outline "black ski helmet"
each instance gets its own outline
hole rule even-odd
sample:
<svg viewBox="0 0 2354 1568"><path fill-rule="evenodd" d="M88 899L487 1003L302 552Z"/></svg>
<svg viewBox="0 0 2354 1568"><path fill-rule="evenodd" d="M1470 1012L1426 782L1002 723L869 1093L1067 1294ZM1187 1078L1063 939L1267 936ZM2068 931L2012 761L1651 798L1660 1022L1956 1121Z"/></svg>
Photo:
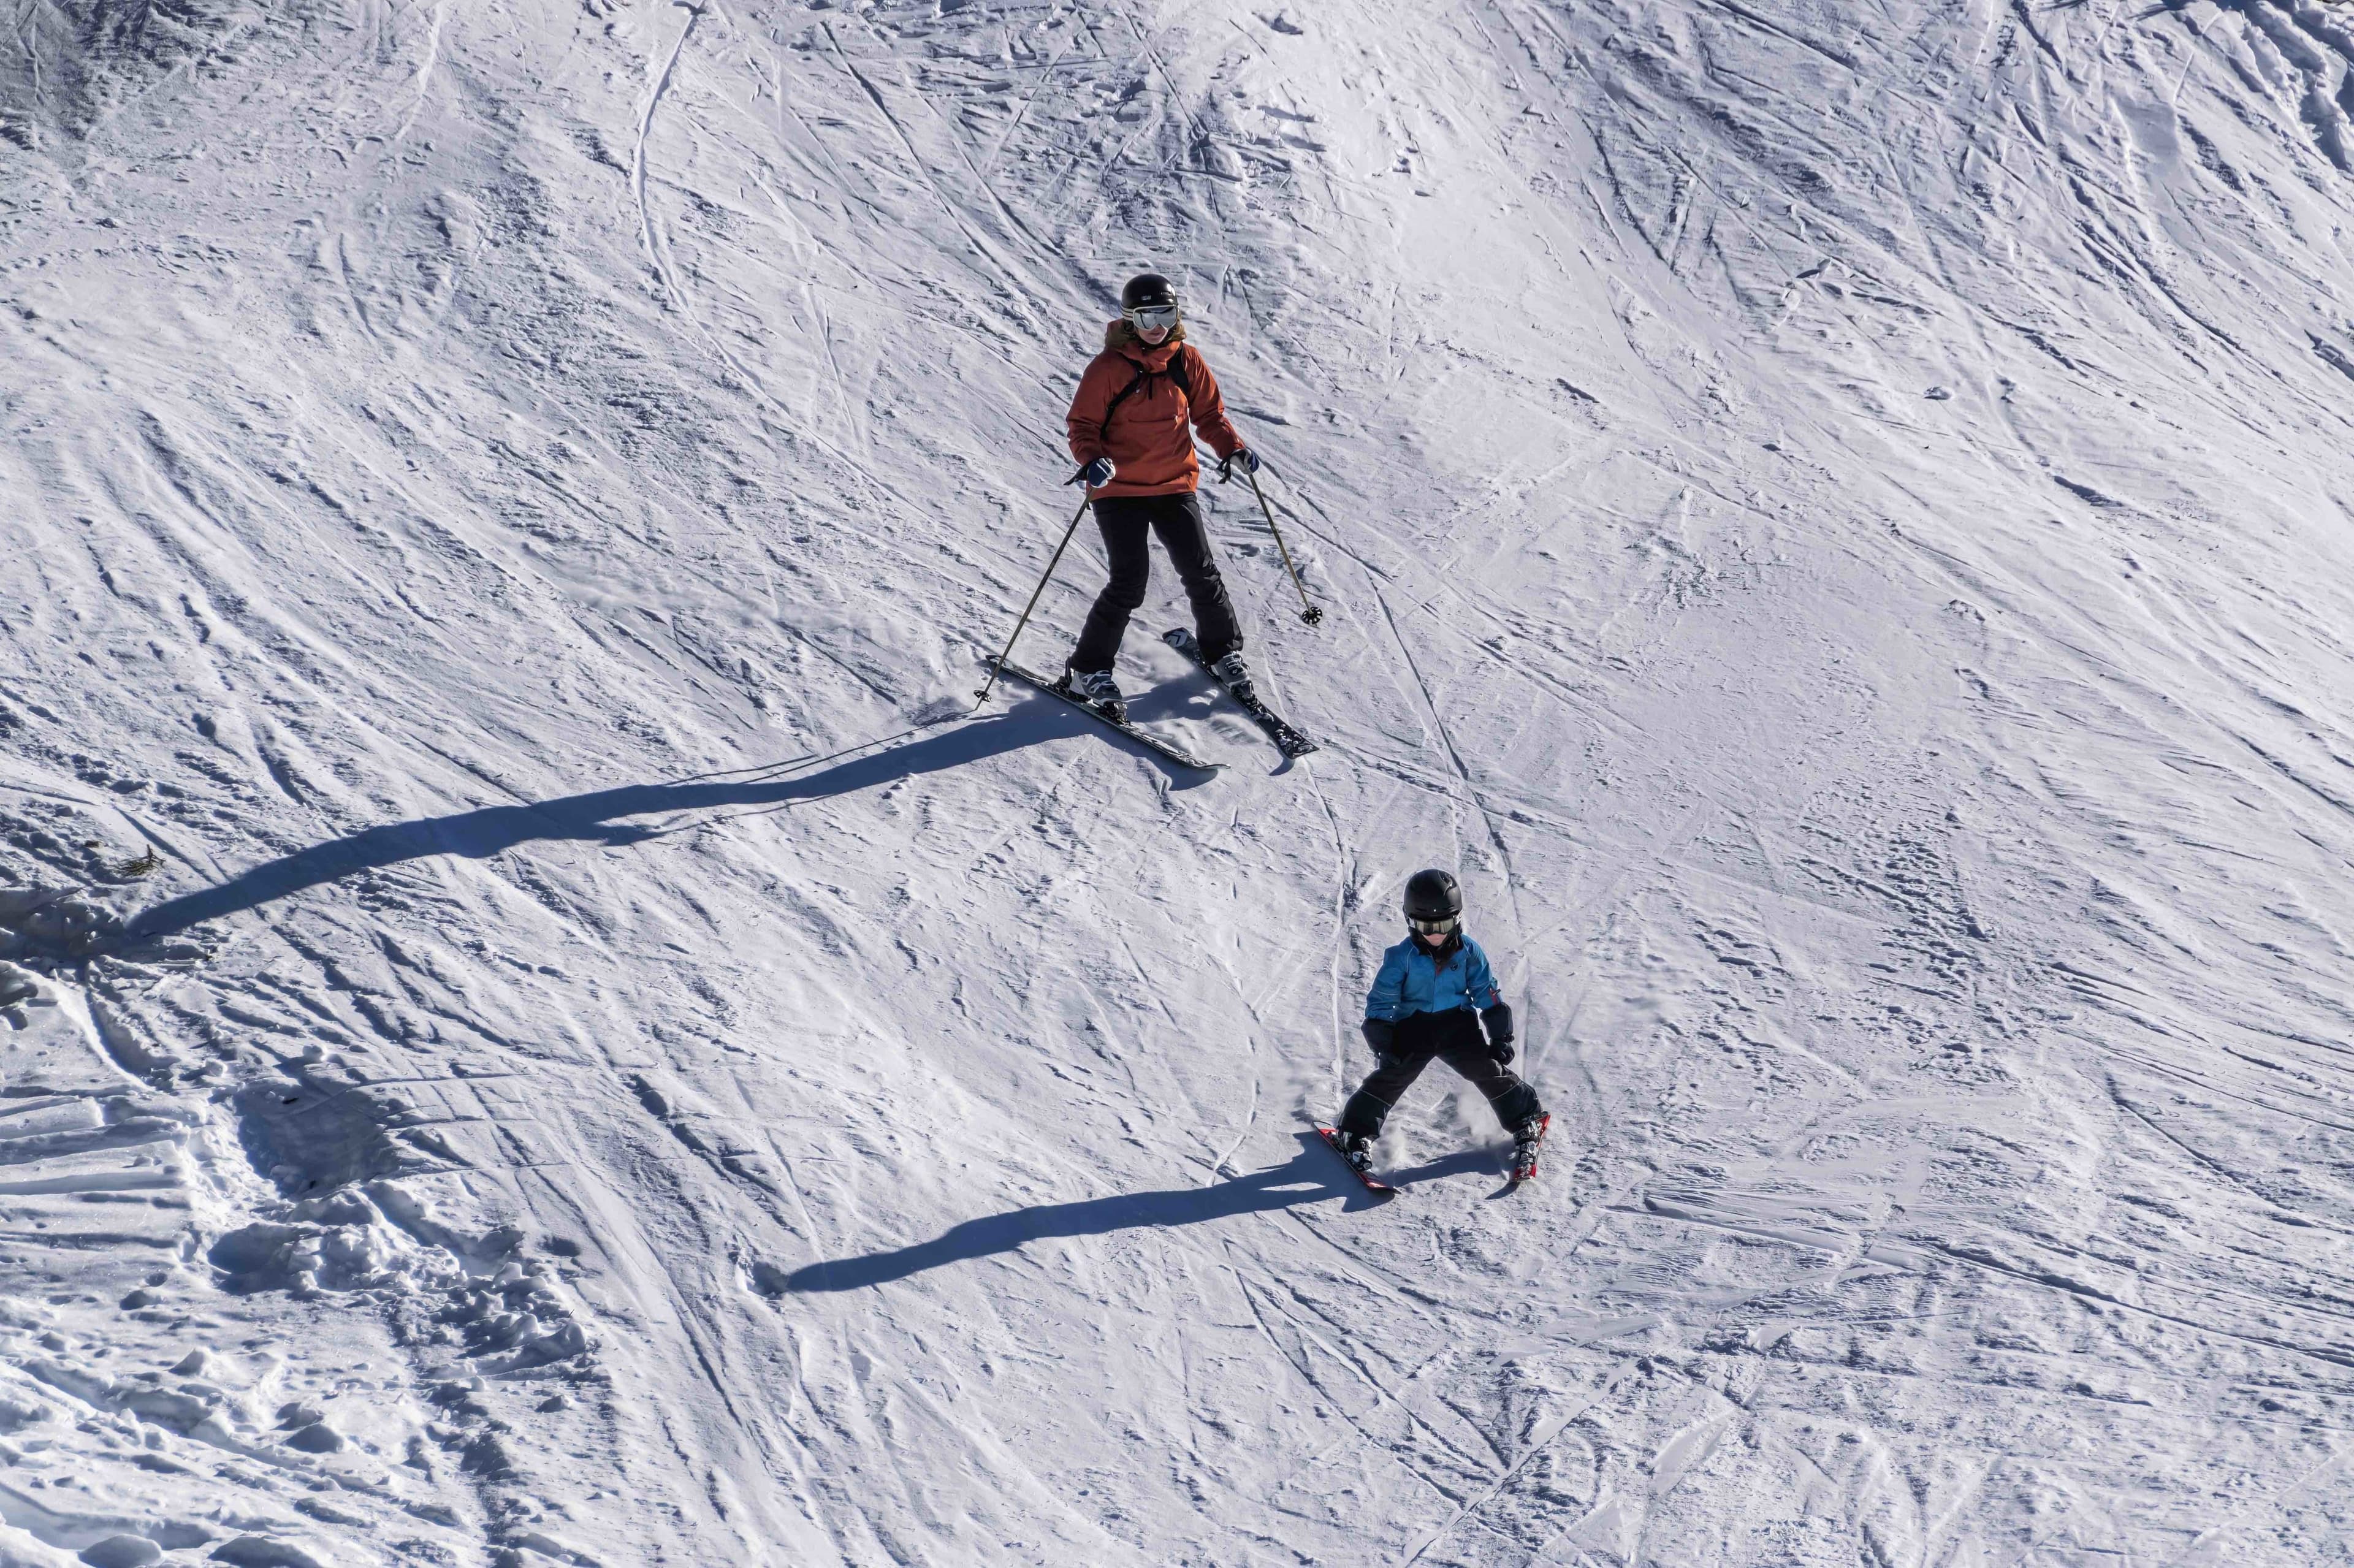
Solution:
<svg viewBox="0 0 2354 1568"><path fill-rule="evenodd" d="M1416 873L1406 883L1403 899L1404 915L1410 923L1433 923L1456 920L1460 916L1463 906L1461 891L1455 876L1442 869L1431 868Z"/></svg>
<svg viewBox="0 0 2354 1568"><path fill-rule="evenodd" d="M1124 313L1140 308L1173 307L1178 304L1178 294L1167 278L1158 273L1147 272L1133 277L1125 285L1121 292L1121 306Z"/></svg>

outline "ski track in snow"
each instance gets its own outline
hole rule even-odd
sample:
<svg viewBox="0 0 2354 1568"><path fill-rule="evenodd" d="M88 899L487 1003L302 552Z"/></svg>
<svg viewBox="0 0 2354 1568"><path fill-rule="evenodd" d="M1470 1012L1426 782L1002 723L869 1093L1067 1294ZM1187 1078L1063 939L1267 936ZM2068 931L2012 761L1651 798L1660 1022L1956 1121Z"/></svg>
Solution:
<svg viewBox="0 0 2354 1568"><path fill-rule="evenodd" d="M436 0L427 31L424 52L414 79L414 94L409 110L393 138L394 143L404 142L426 105L433 71L439 58L441 33L446 20L447 0Z"/></svg>
<svg viewBox="0 0 2354 1568"><path fill-rule="evenodd" d="M1485 0L1462 7L995 4L348 7L292 16L199 0L137 16L20 7L0 48L0 1563L1373 1563L1437 1564L2342 1563L2354 1292L2354 724L2347 458L2354 20L2293 0L2158 6ZM1122 656L1139 719L1229 768L1181 775L1025 689L958 719L1070 514L1057 420L1123 277L1150 265L1175 274L1323 623L1311 631L1248 492L1203 491L1268 688L1324 749L1290 765L1158 636L1185 608L1164 567ZM1313 1137L1367 1065L1354 1022L1404 876L1427 863L1461 874L1554 1122L1544 1174L1510 1198L1486 1106L1437 1068L1394 1115L1381 1155L1405 1193L1373 1204ZM1042 668L1076 630L1103 569L1085 528L1014 653Z"/></svg>

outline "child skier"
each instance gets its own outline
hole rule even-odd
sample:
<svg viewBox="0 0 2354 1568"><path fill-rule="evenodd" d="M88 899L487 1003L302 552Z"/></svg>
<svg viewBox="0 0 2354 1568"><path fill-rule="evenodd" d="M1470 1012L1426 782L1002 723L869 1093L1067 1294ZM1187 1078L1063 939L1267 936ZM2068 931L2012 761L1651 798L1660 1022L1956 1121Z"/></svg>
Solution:
<svg viewBox="0 0 2354 1568"><path fill-rule="evenodd" d="M1066 417L1068 440L1107 547L1111 575L1084 624L1060 684L1114 719L1125 719L1125 706L1112 668L1129 618L1144 603L1150 574L1149 537L1158 534L1193 603L1201 656L1218 681L1246 704L1257 694L1243 655L1244 635L1218 567L1195 494L1200 471L1192 439L1197 430L1220 457L1222 479L1236 467L1254 474L1260 465L1226 417L1218 383L1199 350L1186 340L1178 294L1165 277L1147 272L1130 280L1121 291L1122 316L1106 328L1103 351L1087 366Z"/></svg>
<svg viewBox="0 0 2354 1568"><path fill-rule="evenodd" d="M1550 1122L1533 1089L1508 1068L1515 1054L1513 1014L1500 994L1485 950L1461 931L1462 894L1455 877L1442 869L1418 871L1407 883L1402 904L1411 934L1387 951L1370 991L1363 1031L1378 1065L1348 1102L1337 1128L1339 1150L1361 1176L1371 1177L1371 1148L1389 1110L1434 1058L1440 1058L1483 1093L1515 1143L1511 1175L1516 1181L1533 1174L1537 1146Z"/></svg>

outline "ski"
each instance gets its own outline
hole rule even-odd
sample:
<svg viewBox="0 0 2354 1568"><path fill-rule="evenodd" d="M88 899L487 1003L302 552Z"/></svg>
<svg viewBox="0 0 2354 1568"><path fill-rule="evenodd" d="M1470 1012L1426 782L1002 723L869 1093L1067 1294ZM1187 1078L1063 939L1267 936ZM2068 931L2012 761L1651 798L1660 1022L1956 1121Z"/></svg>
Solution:
<svg viewBox="0 0 2354 1568"><path fill-rule="evenodd" d="M1516 1140L1510 1178L1511 1186L1514 1188L1536 1175L1538 1161L1538 1151L1550 1125L1550 1113L1541 1116L1535 1136L1523 1143Z"/></svg>
<svg viewBox="0 0 2354 1568"><path fill-rule="evenodd" d="M1319 744L1257 699L1245 700L1219 683L1227 694L1259 726L1287 758L1296 758L1320 750ZM1216 679L1193 631L1180 627L1164 633L1164 641Z"/></svg>
<svg viewBox="0 0 2354 1568"><path fill-rule="evenodd" d="M1184 767L1206 772L1216 771L1225 764L1204 761L1126 721L1115 718L1057 683L1010 661L992 658L991 663L1003 673L1014 676L1054 697L1060 699L1158 755Z"/></svg>
<svg viewBox="0 0 2354 1568"><path fill-rule="evenodd" d="M1380 1196L1388 1197L1396 1195L1400 1190L1357 1168L1349 1162L1335 1129L1319 1124L1316 1128L1319 1135L1341 1160L1343 1164L1363 1184L1370 1192Z"/></svg>

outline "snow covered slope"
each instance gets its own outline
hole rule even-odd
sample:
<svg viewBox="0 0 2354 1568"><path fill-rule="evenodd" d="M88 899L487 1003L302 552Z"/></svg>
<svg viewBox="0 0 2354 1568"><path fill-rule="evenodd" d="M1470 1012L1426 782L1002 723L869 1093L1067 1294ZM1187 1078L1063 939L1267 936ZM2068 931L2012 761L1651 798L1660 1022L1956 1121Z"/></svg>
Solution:
<svg viewBox="0 0 2354 1568"><path fill-rule="evenodd" d="M2317 1563L2349 1558L2342 1435L2354 1386L2354 774L2351 17L2301 0L1164 4L461 5L22 2L0 47L0 1562L118 1563ZM1180 613L1165 568L1123 660L1140 717L1229 769L1175 772L1023 690L953 720L1070 516L1059 416L1124 275L1172 272L1327 620L1307 630L1256 508L1213 489L1213 519L1271 693L1327 749L1289 768L1154 635ZM1458 868L1555 1121L1545 1175L1506 1200L1486 1107L1427 1078L1383 1144L1408 1193L1371 1209L1307 1131L1369 1066L1353 1023L1406 873ZM1051 668L1101 577L1091 539L1074 550L1020 652Z"/></svg>

